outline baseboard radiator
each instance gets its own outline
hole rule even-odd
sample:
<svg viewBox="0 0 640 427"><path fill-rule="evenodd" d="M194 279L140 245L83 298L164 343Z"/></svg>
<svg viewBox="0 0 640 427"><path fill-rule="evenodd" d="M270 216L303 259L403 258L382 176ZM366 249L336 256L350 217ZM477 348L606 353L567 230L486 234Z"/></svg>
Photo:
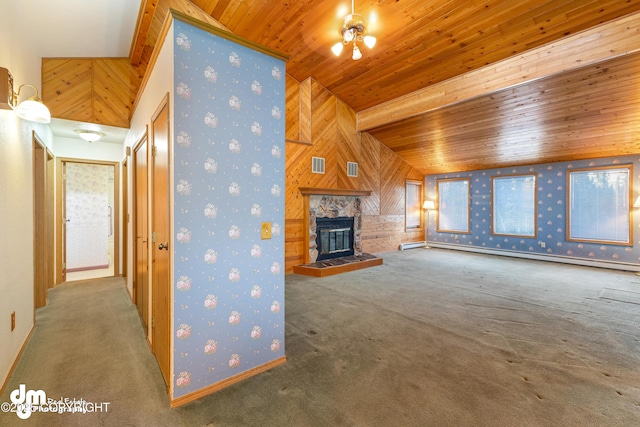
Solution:
<svg viewBox="0 0 640 427"><path fill-rule="evenodd" d="M402 243L399 245L399 249L403 251L403 250L415 248L423 247L427 246L425 241L420 241L418 242Z"/></svg>
<svg viewBox="0 0 640 427"><path fill-rule="evenodd" d="M616 262L603 260L594 260L582 258L561 256L559 255L537 254L514 251L493 249L489 248L478 248L465 245L457 245L451 244L430 242L429 245L431 248L456 250L470 252L500 256L505 256L535 260L554 262L592 267L604 268L627 271L640 272L640 265L636 264Z"/></svg>

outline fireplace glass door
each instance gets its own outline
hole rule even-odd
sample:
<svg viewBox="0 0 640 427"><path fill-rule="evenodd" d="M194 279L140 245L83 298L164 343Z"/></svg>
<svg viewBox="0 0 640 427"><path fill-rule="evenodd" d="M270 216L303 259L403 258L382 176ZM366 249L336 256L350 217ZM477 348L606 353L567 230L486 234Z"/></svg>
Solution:
<svg viewBox="0 0 640 427"><path fill-rule="evenodd" d="M317 260L329 259L339 257L354 255L353 241L354 231L354 220L352 216L351 218L316 218L316 231L317 237L316 239L318 254Z"/></svg>

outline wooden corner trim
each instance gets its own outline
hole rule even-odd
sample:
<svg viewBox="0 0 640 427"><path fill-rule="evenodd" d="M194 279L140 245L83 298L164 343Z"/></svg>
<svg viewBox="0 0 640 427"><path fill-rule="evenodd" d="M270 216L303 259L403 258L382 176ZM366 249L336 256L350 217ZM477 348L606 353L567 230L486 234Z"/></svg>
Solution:
<svg viewBox="0 0 640 427"><path fill-rule="evenodd" d="M171 399L170 404L171 409L181 406L218 391L229 386L268 370L285 363L286 361L286 355L263 364L255 367L219 382L215 383L203 388L183 396L176 399Z"/></svg>

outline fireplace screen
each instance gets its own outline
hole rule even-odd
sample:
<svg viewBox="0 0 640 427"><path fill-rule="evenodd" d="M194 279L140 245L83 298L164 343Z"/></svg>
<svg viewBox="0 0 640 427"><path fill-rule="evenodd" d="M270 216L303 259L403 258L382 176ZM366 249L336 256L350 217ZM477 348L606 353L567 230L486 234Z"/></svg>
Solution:
<svg viewBox="0 0 640 427"><path fill-rule="evenodd" d="M345 256L353 255L354 251L353 246L353 238L354 218L316 218L316 231L317 237L316 239L318 254L317 260L327 259Z"/></svg>

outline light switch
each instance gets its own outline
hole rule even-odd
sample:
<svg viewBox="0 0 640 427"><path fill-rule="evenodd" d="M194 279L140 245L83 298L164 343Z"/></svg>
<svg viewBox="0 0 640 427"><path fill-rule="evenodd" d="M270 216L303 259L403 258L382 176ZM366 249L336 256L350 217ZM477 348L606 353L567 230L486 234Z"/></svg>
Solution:
<svg viewBox="0 0 640 427"><path fill-rule="evenodd" d="M271 239L272 235L272 226L271 222L263 222L261 226L261 237L263 240L267 239Z"/></svg>

